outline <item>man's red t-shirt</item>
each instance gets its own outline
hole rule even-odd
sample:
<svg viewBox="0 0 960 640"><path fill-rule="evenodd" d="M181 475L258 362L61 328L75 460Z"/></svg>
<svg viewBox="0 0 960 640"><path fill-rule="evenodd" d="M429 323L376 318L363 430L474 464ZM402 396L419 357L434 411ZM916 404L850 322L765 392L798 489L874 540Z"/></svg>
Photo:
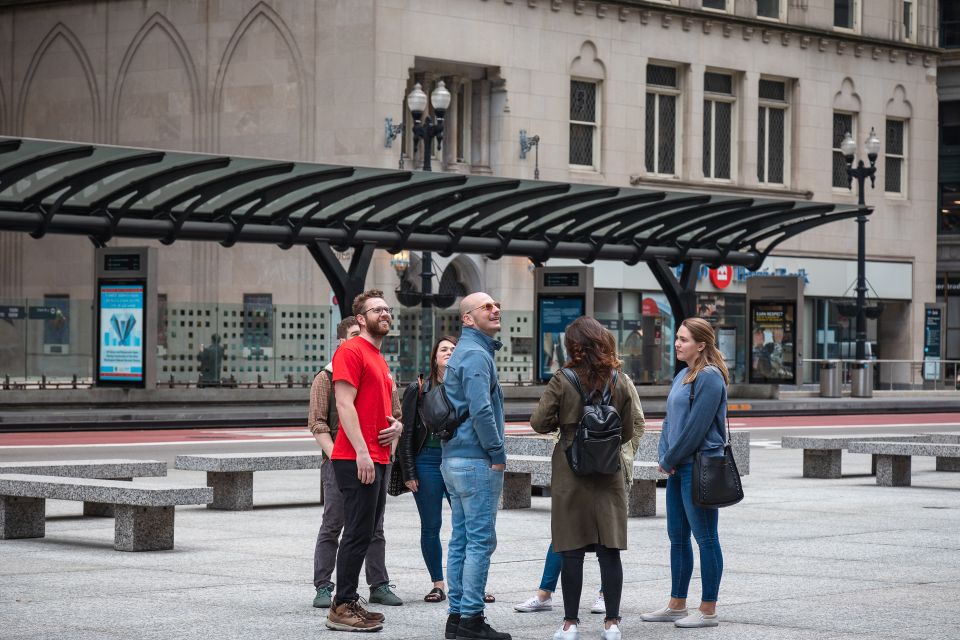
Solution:
<svg viewBox="0 0 960 640"><path fill-rule="evenodd" d="M388 367L379 349L363 337L357 336L340 345L335 352L333 359L333 382L344 381L357 389L355 404L363 437L374 463L389 464L390 446L381 446L378 441L378 433L389 426L386 417L392 415L392 381ZM341 420L331 456L332 460L356 460L357 454L344 429Z"/></svg>

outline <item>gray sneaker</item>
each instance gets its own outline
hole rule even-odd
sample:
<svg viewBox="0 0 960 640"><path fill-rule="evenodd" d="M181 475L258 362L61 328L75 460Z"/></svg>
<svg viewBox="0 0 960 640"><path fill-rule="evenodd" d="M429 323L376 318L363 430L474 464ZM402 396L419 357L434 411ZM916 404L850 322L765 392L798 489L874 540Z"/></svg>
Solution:
<svg viewBox="0 0 960 640"><path fill-rule="evenodd" d="M700 610L695 610L693 613L681 619L675 621L675 626L681 628L690 628L717 627L719 623L718 614L708 615L703 614Z"/></svg>
<svg viewBox="0 0 960 640"><path fill-rule="evenodd" d="M665 607L655 611L641 614L641 620L649 622L674 622L688 617L688 611L686 608L682 609L672 609Z"/></svg>
<svg viewBox="0 0 960 640"><path fill-rule="evenodd" d="M316 588L316 595L313 601L313 607L318 608L330 608L332 600L333 585L328 584Z"/></svg>
<svg viewBox="0 0 960 640"><path fill-rule="evenodd" d="M371 588L369 602L372 604L379 604L389 606L401 606L404 602L391 590L396 586L386 583L379 585Z"/></svg>

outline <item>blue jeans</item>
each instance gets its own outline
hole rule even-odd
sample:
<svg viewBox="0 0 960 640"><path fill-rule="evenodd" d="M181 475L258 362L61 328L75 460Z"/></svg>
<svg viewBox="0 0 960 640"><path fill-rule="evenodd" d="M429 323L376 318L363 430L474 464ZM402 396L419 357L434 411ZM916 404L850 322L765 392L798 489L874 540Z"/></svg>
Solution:
<svg viewBox="0 0 960 640"><path fill-rule="evenodd" d="M497 545L495 526L499 499L503 488L504 472L492 470L487 459L463 458L444 458L440 468L450 496L452 513L452 534L448 546L448 559L447 563L448 579L449 613L465 616L475 616L484 612L484 597L491 556Z"/></svg>
<svg viewBox="0 0 960 640"><path fill-rule="evenodd" d="M670 555L672 584L670 597L686 599L694 561L690 537L692 532L699 546L702 589L701 602L717 602L723 566L723 560L718 535L718 510L701 508L693 504L692 489L692 463L680 464L667 481L666 498L667 526L671 547Z"/></svg>
<svg viewBox="0 0 960 640"><path fill-rule="evenodd" d="M440 532L442 521L442 504L447 491L440 468L442 455L441 448L424 447L416 458L415 463L419 482L418 491L413 494L421 520L420 539L421 552L432 582L438 582L444 579L442 560L442 547L440 537Z"/></svg>
<svg viewBox="0 0 960 640"><path fill-rule="evenodd" d="M548 547L544 563L542 578L539 589L546 592L555 593L562 566L562 556L553 550L552 541Z"/></svg>

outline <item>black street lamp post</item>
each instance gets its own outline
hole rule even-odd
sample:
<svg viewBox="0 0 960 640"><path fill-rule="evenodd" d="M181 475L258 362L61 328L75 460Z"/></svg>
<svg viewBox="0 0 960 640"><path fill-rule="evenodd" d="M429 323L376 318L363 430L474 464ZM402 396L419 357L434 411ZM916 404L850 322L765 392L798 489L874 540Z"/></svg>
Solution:
<svg viewBox="0 0 960 640"><path fill-rule="evenodd" d="M872 127L865 145L870 167L866 166L861 158L857 163L857 167L853 167L857 145L848 131L841 145L841 151L847 163L848 188L852 188L852 183L855 178L858 185L858 200L859 214L856 220L858 225L857 285L856 349L856 360L863 361L866 357L866 296L867 288L865 272L865 227L870 209L866 206L864 194L866 178L870 177L871 189L875 187L876 163L881 143Z"/></svg>
<svg viewBox="0 0 960 640"><path fill-rule="evenodd" d="M425 114L427 107L427 96L420 83L416 83L407 97L407 105L412 115L414 143L413 153L414 159L421 139L423 142L423 171L432 171L432 157L433 139L437 141L438 150L442 148L445 114L451 103L451 94L441 79L429 97L436 118ZM429 370L429 356L433 341L433 325L432 310L433 302L432 279L435 275L432 271L432 252L426 251L422 252L421 270L421 329L420 334L421 370Z"/></svg>

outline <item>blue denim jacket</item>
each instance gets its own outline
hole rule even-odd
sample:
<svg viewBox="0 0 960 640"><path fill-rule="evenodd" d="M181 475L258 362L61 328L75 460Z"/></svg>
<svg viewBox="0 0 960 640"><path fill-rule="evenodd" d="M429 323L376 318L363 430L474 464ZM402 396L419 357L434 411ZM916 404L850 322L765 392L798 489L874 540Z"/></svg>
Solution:
<svg viewBox="0 0 960 640"><path fill-rule="evenodd" d="M502 347L502 343L471 327L465 327L451 357L447 364L443 383L449 399L460 416L469 411L467 419L458 427L453 438L443 444L443 458L484 458L491 464L505 464L504 429L503 395L498 379L493 355Z"/></svg>

